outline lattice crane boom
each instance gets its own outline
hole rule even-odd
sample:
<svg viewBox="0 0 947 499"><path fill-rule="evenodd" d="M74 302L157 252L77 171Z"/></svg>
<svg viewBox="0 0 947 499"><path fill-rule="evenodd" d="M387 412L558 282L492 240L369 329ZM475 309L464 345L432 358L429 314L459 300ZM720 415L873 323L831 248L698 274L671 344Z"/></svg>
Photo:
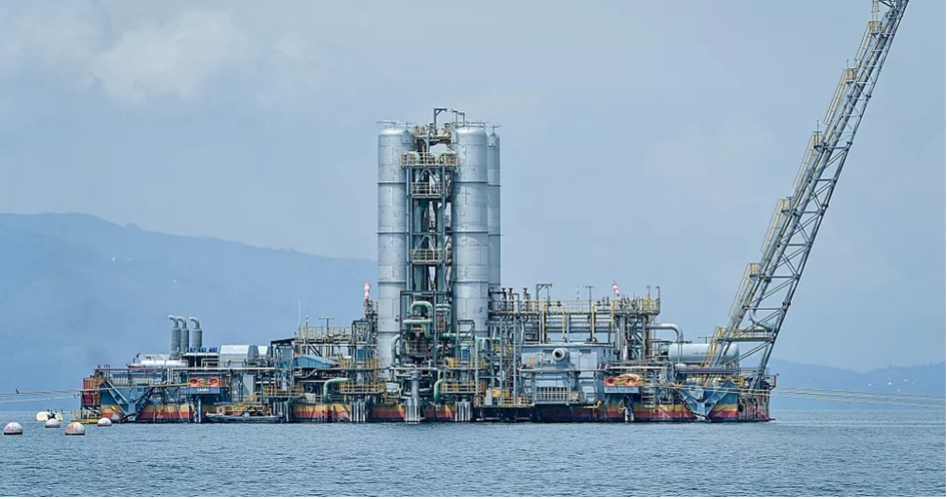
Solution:
<svg viewBox="0 0 947 499"><path fill-rule="evenodd" d="M874 0L872 15L852 67L844 70L826 114L822 121L822 131L814 131L794 182L792 195L779 200L764 241L760 260L748 266L732 306L728 325L716 329L705 359L706 366L720 366L734 343L750 344L741 354L740 361L759 353L760 360L751 377L751 386L760 386L775 341L780 331L851 146L909 0ZM879 20L879 3L887 9Z"/></svg>

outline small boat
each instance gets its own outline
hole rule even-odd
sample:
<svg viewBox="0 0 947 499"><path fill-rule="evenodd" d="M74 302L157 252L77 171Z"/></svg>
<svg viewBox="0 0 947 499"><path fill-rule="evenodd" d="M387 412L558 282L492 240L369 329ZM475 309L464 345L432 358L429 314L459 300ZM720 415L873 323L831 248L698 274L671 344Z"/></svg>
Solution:
<svg viewBox="0 0 947 499"><path fill-rule="evenodd" d="M281 422L281 416L277 415L251 415L247 413L240 415L234 415L210 413L206 413L205 415L208 421L215 423L220 423L267 424L277 423Z"/></svg>
<svg viewBox="0 0 947 499"><path fill-rule="evenodd" d="M63 417L61 412L48 410L38 412L35 417L36 421L41 422L45 422L49 420L54 420L63 421Z"/></svg>

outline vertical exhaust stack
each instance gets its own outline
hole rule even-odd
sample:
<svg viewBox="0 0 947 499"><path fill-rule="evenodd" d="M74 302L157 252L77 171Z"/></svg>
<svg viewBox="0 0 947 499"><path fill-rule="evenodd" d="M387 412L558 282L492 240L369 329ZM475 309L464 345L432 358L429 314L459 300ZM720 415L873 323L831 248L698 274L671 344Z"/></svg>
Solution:
<svg viewBox="0 0 947 499"><path fill-rule="evenodd" d="M501 286L501 206L500 177L501 173L500 166L500 137L496 134L495 129L487 136L487 169L488 185L487 189L488 205L488 231L490 268L489 279L489 290L499 290Z"/></svg>
<svg viewBox="0 0 947 499"><path fill-rule="evenodd" d="M170 355L171 359L176 359L180 358L180 343L181 331L179 327L179 322L175 316L168 316L169 320L173 321L173 325L171 333L171 342Z"/></svg>
<svg viewBox="0 0 947 499"><path fill-rule="evenodd" d="M450 146L458 155L458 165L456 169L451 201L452 259L453 272L452 291L454 310L453 315L456 321L473 321L476 336L485 336L487 332L486 323L488 312L488 290L491 264L489 251L488 224L488 186L487 133L483 127L465 126L456 129L454 142Z"/></svg>
<svg viewBox="0 0 947 499"><path fill-rule="evenodd" d="M407 209L406 172L402 164L402 154L413 150L415 141L413 134L404 126L392 126L381 131L378 140L378 320L377 349L380 369L386 370L392 363L391 344L400 332L400 320L401 292L407 288Z"/></svg>
<svg viewBox="0 0 947 499"><path fill-rule="evenodd" d="M181 355L187 353L189 349L190 333L187 327L187 321L182 317L179 316L175 318L180 322L180 345L179 349Z"/></svg>
<svg viewBox="0 0 947 499"><path fill-rule="evenodd" d="M194 351L199 351L203 348L202 343L202 330L200 326L200 323L196 317L190 317L189 320L194 323L193 334L191 340L191 344Z"/></svg>

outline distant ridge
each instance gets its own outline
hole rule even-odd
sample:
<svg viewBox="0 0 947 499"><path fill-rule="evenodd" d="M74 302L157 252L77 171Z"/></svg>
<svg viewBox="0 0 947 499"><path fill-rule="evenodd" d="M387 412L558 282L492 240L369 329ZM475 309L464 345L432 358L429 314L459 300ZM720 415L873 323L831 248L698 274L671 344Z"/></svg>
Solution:
<svg viewBox="0 0 947 499"><path fill-rule="evenodd" d="M297 322L299 301L303 314L336 316L335 324L347 324L360 316L364 281L375 282L377 269L372 261L321 257L287 250L263 249L218 239L175 236L141 230L134 225L120 226L89 215L71 214L14 215L0 213L0 335L5 355L0 367L0 393L81 386L81 378L98 364L124 365L138 352L165 352L169 347L170 324L168 314L200 317L207 343L266 343L272 338L292 334ZM5 403L0 410L11 409Z"/></svg>
<svg viewBox="0 0 947 499"><path fill-rule="evenodd" d="M892 366L875 369L862 373L844 369L799 363L776 359L770 362L770 371L778 375L777 389L773 396L773 408L827 409L918 410L918 407L864 403L869 399L851 398L852 402L848 403L833 402L828 400L804 400L789 397L787 392L781 391L778 387L795 388L812 388L864 392L872 394L909 394L928 395L944 397L947 390L947 363L943 362L916 366Z"/></svg>

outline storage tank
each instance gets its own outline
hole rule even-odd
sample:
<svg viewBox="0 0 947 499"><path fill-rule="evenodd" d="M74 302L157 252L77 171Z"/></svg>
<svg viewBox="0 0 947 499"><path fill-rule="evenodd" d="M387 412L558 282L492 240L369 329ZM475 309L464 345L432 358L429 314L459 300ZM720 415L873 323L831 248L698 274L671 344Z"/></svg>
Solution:
<svg viewBox="0 0 947 499"><path fill-rule="evenodd" d="M406 172L401 163L402 154L414 149L414 136L403 126L390 126L379 133L378 166L378 322L377 349L380 367L385 368L391 365L391 342L400 333L400 293L406 289L407 248L406 189Z"/></svg>
<svg viewBox="0 0 947 499"><path fill-rule="evenodd" d="M491 290L499 289L501 285L501 223L500 200L500 138L493 130L488 136L487 143L487 166L488 186L487 190L488 202L488 235L489 257L489 274L488 283Z"/></svg>
<svg viewBox="0 0 947 499"><path fill-rule="evenodd" d="M671 343L668 348L668 354L670 363L675 364L679 363L692 365L703 363L710 345L707 343L685 343L681 344L675 343ZM735 362L739 359L740 354L739 345L732 344L721 361L724 365Z"/></svg>
<svg viewBox="0 0 947 499"><path fill-rule="evenodd" d="M452 258L453 278L452 284L453 316L458 321L473 320L475 335L486 336L486 327L490 262L489 252L487 195L488 185L487 162L487 134L483 127L464 126L456 129L450 148L458 153L458 164L455 170L451 203Z"/></svg>

